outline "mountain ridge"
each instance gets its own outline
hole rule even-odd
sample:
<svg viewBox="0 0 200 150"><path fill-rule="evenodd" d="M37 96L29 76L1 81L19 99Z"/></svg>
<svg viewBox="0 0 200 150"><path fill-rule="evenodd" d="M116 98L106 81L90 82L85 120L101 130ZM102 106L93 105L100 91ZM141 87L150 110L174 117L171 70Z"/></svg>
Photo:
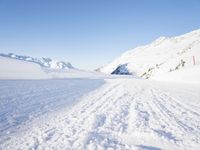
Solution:
<svg viewBox="0 0 200 150"><path fill-rule="evenodd" d="M0 56L12 59L15 59L23 61L30 62L37 64L38 64L42 67L44 68L57 69L65 69L63 70L70 69L74 69L74 68L71 64L70 62L66 62L62 61L54 60L50 58L44 58L46 57L38 58L31 57L29 56L19 55L12 53L4 54L6 53L0 53Z"/></svg>

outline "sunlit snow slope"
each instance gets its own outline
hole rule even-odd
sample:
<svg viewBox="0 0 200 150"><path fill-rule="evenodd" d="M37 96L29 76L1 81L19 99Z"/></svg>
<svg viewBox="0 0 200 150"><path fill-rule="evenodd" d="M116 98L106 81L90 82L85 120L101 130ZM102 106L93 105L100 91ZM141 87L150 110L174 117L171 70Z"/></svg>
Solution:
<svg viewBox="0 0 200 150"><path fill-rule="evenodd" d="M184 73L191 74L191 70L195 76L189 76L195 78L200 82L197 77L200 76L199 72L192 71L193 67L196 70L200 70L200 30L198 30L179 36L170 38L162 37L156 40L148 45L142 46L126 52L120 57L115 60L111 63L99 69L102 72L110 74L110 73L117 74L131 74L136 75L140 77L147 78L152 78L162 80L160 79L166 80L172 76L174 76L170 74L175 72L179 70L187 69L189 71L183 71ZM187 80L191 80L180 72L176 75L184 79L181 81ZM193 59L193 55L197 64L194 67ZM169 76L165 75L169 73ZM122 70L120 73L120 69ZM123 66L120 68L118 67Z"/></svg>

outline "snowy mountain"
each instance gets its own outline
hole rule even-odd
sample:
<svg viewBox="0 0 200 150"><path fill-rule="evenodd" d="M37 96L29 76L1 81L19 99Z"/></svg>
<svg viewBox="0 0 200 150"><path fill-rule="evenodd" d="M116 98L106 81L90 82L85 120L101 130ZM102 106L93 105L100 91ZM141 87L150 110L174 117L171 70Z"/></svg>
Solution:
<svg viewBox="0 0 200 150"><path fill-rule="evenodd" d="M61 61L53 60L49 58L43 58L45 57L39 58L34 58L29 56L25 56L17 55L12 53L6 54L0 53L0 57L1 56L14 59L21 60L29 62L32 62L40 65L41 67L55 69L70 69L75 68L70 64L72 63Z"/></svg>
<svg viewBox="0 0 200 150"><path fill-rule="evenodd" d="M0 53L0 79L42 79L61 78L65 78L69 76L71 75L69 74L77 74L78 69L76 69L68 62L59 61L50 59L51 58L34 58L29 56L25 56L17 55L12 53L6 54Z"/></svg>
<svg viewBox="0 0 200 150"><path fill-rule="evenodd" d="M161 37L151 43L147 45L138 47L132 50L126 52L120 57L116 59L111 63L99 69L99 71L104 73L111 74L129 74L136 75L140 77L148 79L149 78L155 78L160 77L164 75L173 73L173 74L179 70L185 69L188 70L188 68L194 68L199 71L200 67L200 29L180 36L169 38L165 37ZM194 66L193 57L194 55L195 62Z"/></svg>
<svg viewBox="0 0 200 150"><path fill-rule="evenodd" d="M86 78L91 77L96 78L100 78L105 76L105 74L95 72L91 72L78 69L73 67L70 63L66 62L53 60L49 58L42 58L40 59L27 56L23 56L12 54L0 54L0 79L44 79L71 78Z"/></svg>
<svg viewBox="0 0 200 150"><path fill-rule="evenodd" d="M69 76L71 75L69 74L77 74L78 70L73 67L70 63L61 61L53 60L49 58L42 58L40 59L27 56L22 56L11 53L7 54L4 54L0 53L0 79L42 79L61 78L65 78Z"/></svg>

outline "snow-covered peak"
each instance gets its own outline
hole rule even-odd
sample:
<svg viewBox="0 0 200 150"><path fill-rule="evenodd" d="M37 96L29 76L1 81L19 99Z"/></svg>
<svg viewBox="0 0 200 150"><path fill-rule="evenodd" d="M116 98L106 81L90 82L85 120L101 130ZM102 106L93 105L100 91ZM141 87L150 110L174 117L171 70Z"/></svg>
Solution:
<svg viewBox="0 0 200 150"><path fill-rule="evenodd" d="M53 69L70 69L75 68L70 64L72 63L62 61L54 60L53 60L50 58L43 58L45 57L39 58L34 58L29 56L25 56L17 55L12 53L6 54L0 53L0 57L1 56L14 59L30 62L32 62L40 65L41 67Z"/></svg>
<svg viewBox="0 0 200 150"><path fill-rule="evenodd" d="M193 56L195 57L196 65L200 65L200 29L180 36L173 37L167 38L169 37L161 37L149 44L144 46L137 47L124 53L120 57L116 59L111 63L99 69L101 73L102 72L110 74L114 72L117 72L117 74L121 74L119 70L124 70L123 68L121 69L118 67L126 65L127 74L136 74L141 77L148 78L180 69L193 67ZM114 71L117 69L118 71Z"/></svg>

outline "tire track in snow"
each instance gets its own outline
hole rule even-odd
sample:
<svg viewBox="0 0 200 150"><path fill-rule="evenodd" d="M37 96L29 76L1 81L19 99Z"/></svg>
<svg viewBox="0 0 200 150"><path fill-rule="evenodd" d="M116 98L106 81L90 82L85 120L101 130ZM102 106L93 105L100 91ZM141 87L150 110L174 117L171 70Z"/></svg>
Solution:
<svg viewBox="0 0 200 150"><path fill-rule="evenodd" d="M163 98L163 93L160 93L160 95L156 97L158 103L158 99L160 100L158 104L157 102L158 106L159 106L165 110L171 118L175 119L178 124L187 132L190 132L195 129L194 128L189 126L190 125L182 125L182 120L185 121L189 118L190 122L186 122L192 126L191 121L194 121L194 124L198 124L197 123L200 118L200 115L199 117L198 113L194 112L189 109L184 107L184 105L178 102L177 101L177 100L171 97L167 97ZM186 113L190 115L185 116ZM200 132L196 130L195 132ZM165 103L165 107L164 105ZM197 127L196 129L198 129ZM157 92L158 94L158 91ZM154 95L155 97L155 94ZM175 113L177 114L174 114Z"/></svg>
<svg viewBox="0 0 200 150"><path fill-rule="evenodd" d="M188 143L194 142L199 145L200 141L199 139L200 131L198 126L200 118L198 114L196 113L192 113L194 112L189 109L186 109L183 105L183 104L177 102L177 99L173 98L174 97L168 96L166 98L166 94L163 92L159 90L154 89L150 91L152 91L152 94L154 98L154 103L156 104L157 108L159 108L161 113L163 114L166 119L167 117L169 121L171 125L172 126L167 126L165 127L168 132L169 130L170 135L166 135L171 138L174 133L174 139L177 144L183 144L183 139L186 146L192 146L187 144ZM163 94L165 94L165 98L163 98ZM176 138L175 136L176 134Z"/></svg>

